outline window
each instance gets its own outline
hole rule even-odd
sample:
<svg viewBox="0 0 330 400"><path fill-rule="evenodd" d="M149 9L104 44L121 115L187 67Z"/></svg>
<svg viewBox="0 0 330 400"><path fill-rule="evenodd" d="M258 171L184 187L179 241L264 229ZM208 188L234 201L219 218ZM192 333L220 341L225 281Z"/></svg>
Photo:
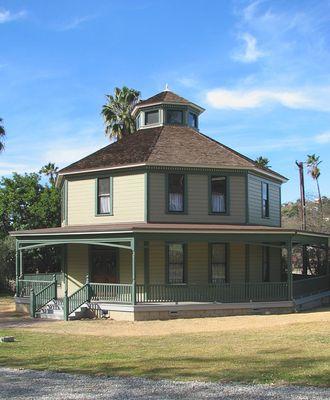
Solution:
<svg viewBox="0 0 330 400"><path fill-rule="evenodd" d="M167 113L167 123L170 124L183 124L183 111L179 110L168 110Z"/></svg>
<svg viewBox="0 0 330 400"><path fill-rule="evenodd" d="M211 200L210 198L211 206L211 212L214 213L226 213L227 209L226 203L227 201L227 181L226 177L214 176L212 177L211 178Z"/></svg>
<svg viewBox="0 0 330 400"><path fill-rule="evenodd" d="M168 284L180 284L185 283L185 261L184 248L184 244L178 243L171 243L167 245L168 269Z"/></svg>
<svg viewBox="0 0 330 400"><path fill-rule="evenodd" d="M145 112L145 125L148 125L155 124L159 122L159 112L160 111L157 110L153 111Z"/></svg>
<svg viewBox="0 0 330 400"><path fill-rule="evenodd" d="M227 248L226 244L222 243L212 243L211 246L211 269L210 273L211 277L211 283L225 283L227 280Z"/></svg>
<svg viewBox="0 0 330 400"><path fill-rule="evenodd" d="M97 183L97 214L103 215L104 214L110 214L111 212L111 178L107 177L105 178L98 178Z"/></svg>
<svg viewBox="0 0 330 400"><path fill-rule="evenodd" d="M184 180L185 178L183 174L178 174L174 173L168 175L168 212L184 212L184 184L185 184Z"/></svg>
<svg viewBox="0 0 330 400"><path fill-rule="evenodd" d="M188 117L188 125L193 128L197 128L198 126L198 119L196 114L191 112L189 112Z"/></svg>
<svg viewBox="0 0 330 400"><path fill-rule="evenodd" d="M269 247L265 246L262 246L262 278L263 282L269 282L270 278L270 262L269 251Z"/></svg>
<svg viewBox="0 0 330 400"><path fill-rule="evenodd" d="M141 115L140 113L136 119L136 129L139 129L141 125Z"/></svg>
<svg viewBox="0 0 330 400"><path fill-rule="evenodd" d="M64 182L62 187L61 190L61 221L63 224L66 220L66 182Z"/></svg>
<svg viewBox="0 0 330 400"><path fill-rule="evenodd" d="M269 187L268 183L266 183L262 182L262 217L265 218L269 218Z"/></svg>

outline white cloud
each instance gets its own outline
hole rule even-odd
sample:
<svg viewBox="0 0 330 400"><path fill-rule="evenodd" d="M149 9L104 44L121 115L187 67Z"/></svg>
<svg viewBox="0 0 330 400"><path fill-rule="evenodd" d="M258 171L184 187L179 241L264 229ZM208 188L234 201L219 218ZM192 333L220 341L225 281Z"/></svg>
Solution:
<svg viewBox="0 0 330 400"><path fill-rule="evenodd" d="M319 134L315 136L315 141L320 144L323 144L330 143L330 132L326 132Z"/></svg>
<svg viewBox="0 0 330 400"><path fill-rule="evenodd" d="M12 11L1 9L0 12L0 24L24 18L26 15L26 11L22 11L15 13L10 12Z"/></svg>
<svg viewBox="0 0 330 400"><path fill-rule="evenodd" d="M283 88L253 88L233 89L219 88L211 89L206 92L206 100L209 105L218 109L228 109L237 110L259 108L271 104L279 104L285 107L293 109L305 109L326 112L330 112L330 86L322 87Z"/></svg>
<svg viewBox="0 0 330 400"><path fill-rule="evenodd" d="M72 20L64 24L57 29L60 31L66 31L73 30L77 28L82 24L94 18L94 16L85 16L81 17L76 17Z"/></svg>
<svg viewBox="0 0 330 400"><path fill-rule="evenodd" d="M242 49L242 51L235 53L232 58L237 61L243 62L246 63L251 63L257 61L257 60L265 55L265 53L261 51L257 48L257 41L255 37L248 33L243 34L239 36L245 43L244 44L244 49Z"/></svg>

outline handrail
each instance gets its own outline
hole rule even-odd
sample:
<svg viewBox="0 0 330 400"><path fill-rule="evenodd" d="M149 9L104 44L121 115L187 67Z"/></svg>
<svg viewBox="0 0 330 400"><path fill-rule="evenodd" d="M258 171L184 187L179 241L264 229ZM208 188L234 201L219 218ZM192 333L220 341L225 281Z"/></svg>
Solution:
<svg viewBox="0 0 330 400"><path fill-rule="evenodd" d="M55 273L34 273L36 274L28 273L24 274L22 279L26 280L39 281L47 281L49 282L53 280L54 275L56 275L56 279L58 284L61 284L63 281L63 273L61 272L57 272Z"/></svg>
<svg viewBox="0 0 330 400"><path fill-rule="evenodd" d="M57 282L55 274L52 282L48 283L48 285L36 293L33 288L31 288L30 295L30 314L32 317L36 317L36 312L40 310L40 309L52 300L57 299Z"/></svg>
<svg viewBox="0 0 330 400"><path fill-rule="evenodd" d="M132 290L132 284L122 284L100 283L90 283L91 291L91 299L99 301L99 300L110 301L114 303L130 304L133 302L132 295L133 291Z"/></svg>
<svg viewBox="0 0 330 400"><path fill-rule="evenodd" d="M69 315L79 308L80 307L85 303L90 301L91 295L90 285L88 281L87 283L80 288L75 292L69 296L68 297L67 292L65 292L64 301L64 314L65 320L68 320Z"/></svg>
<svg viewBox="0 0 330 400"><path fill-rule="evenodd" d="M49 280L45 281L39 280L33 280L23 279L19 278L18 281L17 296L20 297L26 297L30 296L31 290L33 289L35 293L40 291L48 285L49 285L50 281Z"/></svg>

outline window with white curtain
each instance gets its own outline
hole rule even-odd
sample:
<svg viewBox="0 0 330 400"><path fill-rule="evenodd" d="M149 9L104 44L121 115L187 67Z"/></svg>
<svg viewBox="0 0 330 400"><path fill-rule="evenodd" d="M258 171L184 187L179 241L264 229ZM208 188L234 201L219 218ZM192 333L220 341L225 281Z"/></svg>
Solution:
<svg viewBox="0 0 330 400"><path fill-rule="evenodd" d="M173 173L168 175L168 211L173 212L184 212L184 174Z"/></svg>
<svg viewBox="0 0 330 400"><path fill-rule="evenodd" d="M98 178L97 187L97 210L98 214L110 214L111 210L111 201L110 184L110 180L109 176L104 178Z"/></svg>
<svg viewBox="0 0 330 400"><path fill-rule="evenodd" d="M225 283L227 278L227 247L225 243L212 243L211 246L211 283Z"/></svg>
<svg viewBox="0 0 330 400"><path fill-rule="evenodd" d="M168 257L168 284L180 284L185 283L184 270L184 244L180 243L171 243L167 245Z"/></svg>
<svg viewBox="0 0 330 400"><path fill-rule="evenodd" d="M226 181L226 177L216 176L212 176L214 177L211 177L211 209L212 213L224 213L227 211L226 208L227 186Z"/></svg>

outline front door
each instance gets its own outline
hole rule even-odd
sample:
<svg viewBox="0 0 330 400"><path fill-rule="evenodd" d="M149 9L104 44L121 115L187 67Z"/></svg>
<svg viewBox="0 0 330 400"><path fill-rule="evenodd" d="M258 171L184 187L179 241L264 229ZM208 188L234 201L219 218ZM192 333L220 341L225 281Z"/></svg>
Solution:
<svg viewBox="0 0 330 400"><path fill-rule="evenodd" d="M91 281L97 283L118 283L119 278L118 263L118 249L109 247L99 247L93 246L91 249Z"/></svg>

